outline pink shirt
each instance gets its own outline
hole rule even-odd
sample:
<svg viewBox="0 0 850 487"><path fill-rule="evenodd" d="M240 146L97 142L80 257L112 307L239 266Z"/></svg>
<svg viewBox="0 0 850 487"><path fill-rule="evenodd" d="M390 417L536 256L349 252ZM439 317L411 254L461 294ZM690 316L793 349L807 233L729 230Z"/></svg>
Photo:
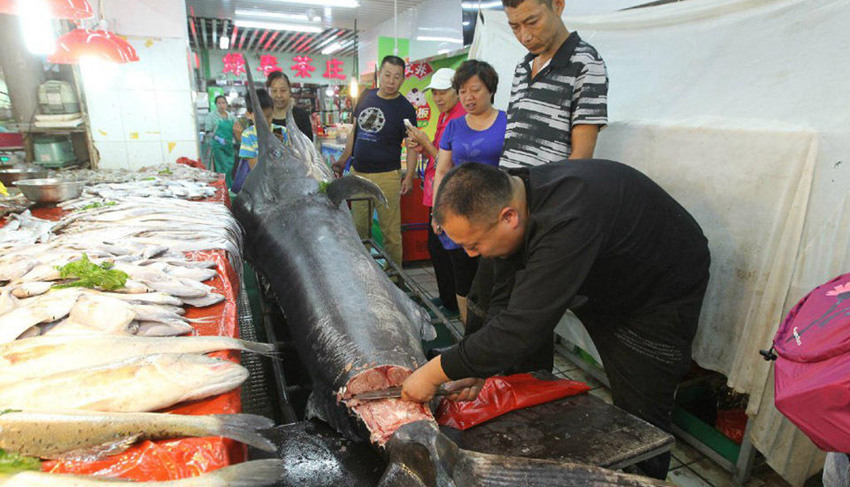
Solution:
<svg viewBox="0 0 850 487"><path fill-rule="evenodd" d="M433 186L436 170L436 163L435 158L429 156L424 173L423 182L423 205L427 207L431 207L433 203ZM438 119L438 123L433 142L434 146L438 148L443 133L446 127L451 120L464 116L467 113L459 102L446 113L441 113Z"/></svg>

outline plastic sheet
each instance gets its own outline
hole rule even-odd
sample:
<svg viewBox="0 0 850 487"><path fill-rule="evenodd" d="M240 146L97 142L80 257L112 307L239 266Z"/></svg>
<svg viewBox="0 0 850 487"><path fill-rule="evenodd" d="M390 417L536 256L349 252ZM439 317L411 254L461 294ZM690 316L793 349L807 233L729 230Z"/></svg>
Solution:
<svg viewBox="0 0 850 487"><path fill-rule="evenodd" d="M435 414L438 424L464 430L514 410L530 407L588 391L590 387L583 383L564 379L544 380L527 373L508 376L496 376L487 379L481 392L476 400L466 402L442 400Z"/></svg>

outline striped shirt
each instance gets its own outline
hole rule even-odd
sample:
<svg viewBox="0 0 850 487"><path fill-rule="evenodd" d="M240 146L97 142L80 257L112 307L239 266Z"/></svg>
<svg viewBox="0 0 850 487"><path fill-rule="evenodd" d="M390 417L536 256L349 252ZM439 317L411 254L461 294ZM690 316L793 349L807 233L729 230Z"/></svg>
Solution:
<svg viewBox="0 0 850 487"><path fill-rule="evenodd" d="M577 32L572 32L550 61L532 81L531 76L534 54L529 54L516 66L507 113L508 119L504 149L500 164L501 168L536 166L566 159L572 153L571 138L571 126L585 124L603 126L607 124L607 102L608 80L605 64L594 48L580 38Z"/></svg>

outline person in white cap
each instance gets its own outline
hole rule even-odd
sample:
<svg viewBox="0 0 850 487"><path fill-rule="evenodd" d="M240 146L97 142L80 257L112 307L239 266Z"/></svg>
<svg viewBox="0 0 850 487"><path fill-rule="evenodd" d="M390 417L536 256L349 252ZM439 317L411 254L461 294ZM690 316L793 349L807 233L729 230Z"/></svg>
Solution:
<svg viewBox="0 0 850 487"><path fill-rule="evenodd" d="M436 172L436 164L441 136L450 121L465 115L466 111L459 101L458 94L451 84L456 70L449 68L441 68L434 73L425 91L430 91L432 99L440 112L433 141L429 139L426 133L414 127L408 128L408 149L417 151L428 159L420 176L423 182L423 205L431 209L433 201L433 185ZM442 306L451 312L458 312L453 270L448 253L433 230L429 216L428 234L428 247L437 280L439 296Z"/></svg>

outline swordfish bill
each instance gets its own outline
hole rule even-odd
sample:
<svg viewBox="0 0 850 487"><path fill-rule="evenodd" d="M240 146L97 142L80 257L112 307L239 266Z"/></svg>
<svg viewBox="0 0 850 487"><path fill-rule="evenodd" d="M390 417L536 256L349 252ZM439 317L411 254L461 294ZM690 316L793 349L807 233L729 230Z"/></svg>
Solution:
<svg viewBox="0 0 850 487"><path fill-rule="evenodd" d="M313 388L308 404L308 416L321 418L349 438L364 439L368 434L375 443L382 444L400 424L388 424L387 416L408 417L410 421L432 416L426 408L388 399L381 412L372 405L347 404L346 399L357 393L399 385L410 372L426 362L420 341L436 337L426 313L390 281L362 244L353 225L345 200L355 196L368 196L385 205L386 200L378 187L364 178L349 176L328 183L325 169L318 169L306 137L298 131L292 131L286 144L273 135L262 113L249 69L249 88L258 135L258 161L233 204L234 215L245 231L246 257L270 283L303 363L310 374Z"/></svg>

